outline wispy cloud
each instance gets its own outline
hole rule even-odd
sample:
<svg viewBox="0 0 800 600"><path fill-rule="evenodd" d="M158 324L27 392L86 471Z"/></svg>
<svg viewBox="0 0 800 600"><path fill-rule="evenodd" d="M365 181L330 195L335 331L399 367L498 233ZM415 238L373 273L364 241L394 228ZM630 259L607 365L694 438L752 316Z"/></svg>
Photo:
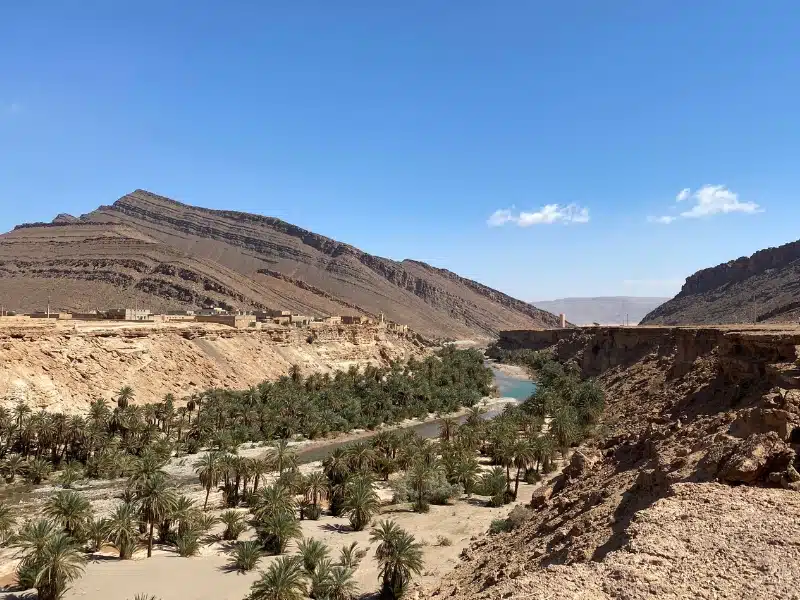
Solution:
<svg viewBox="0 0 800 600"><path fill-rule="evenodd" d="M750 214L763 212L762 208L756 203L751 201L740 201L738 194L723 185L706 185L694 191L686 187L678 193L675 200L677 204L689 202L694 204L690 209L682 211L676 216L647 216L647 222L669 225L680 218L695 218L708 217L719 214L739 213Z"/></svg>
<svg viewBox="0 0 800 600"><path fill-rule="evenodd" d="M12 103L0 104L0 116L11 116L22 112L22 105L18 102L10 102Z"/></svg>
<svg viewBox="0 0 800 600"><path fill-rule="evenodd" d="M564 205L554 204L549 204L534 212L521 211L517 213L513 207L509 209L500 209L494 212L487 220L487 225L491 227L498 227L510 223L522 227L528 227L534 225L560 223L568 224L575 223L586 223L590 220L589 209L575 204Z"/></svg>
<svg viewBox="0 0 800 600"><path fill-rule="evenodd" d="M652 216L648 216L646 221L653 223L665 224L669 224L675 221L678 217L670 216L662 216L656 217Z"/></svg>

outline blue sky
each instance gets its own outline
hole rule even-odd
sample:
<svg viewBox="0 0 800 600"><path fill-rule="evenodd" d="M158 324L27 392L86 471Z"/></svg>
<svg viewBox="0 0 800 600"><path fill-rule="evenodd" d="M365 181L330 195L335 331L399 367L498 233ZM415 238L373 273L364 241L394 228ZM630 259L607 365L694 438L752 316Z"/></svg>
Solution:
<svg viewBox="0 0 800 600"><path fill-rule="evenodd" d="M472 1L330 2L86 2L8 3L0 22L0 231L24 221L50 220L59 212L81 214L139 187L197 205L270 214L386 257L424 259L527 300L593 295L673 295L692 271L798 238L800 169L800 6L791 1L639 0L493 3Z"/></svg>

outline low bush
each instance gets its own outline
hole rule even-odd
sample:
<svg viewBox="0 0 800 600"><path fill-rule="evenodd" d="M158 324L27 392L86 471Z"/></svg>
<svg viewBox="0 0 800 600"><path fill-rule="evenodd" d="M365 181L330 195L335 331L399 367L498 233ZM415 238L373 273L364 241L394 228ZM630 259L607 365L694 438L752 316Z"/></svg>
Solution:
<svg viewBox="0 0 800 600"><path fill-rule="evenodd" d="M496 534L511 531L512 526L508 519L494 519L491 523L489 529L489 534Z"/></svg>

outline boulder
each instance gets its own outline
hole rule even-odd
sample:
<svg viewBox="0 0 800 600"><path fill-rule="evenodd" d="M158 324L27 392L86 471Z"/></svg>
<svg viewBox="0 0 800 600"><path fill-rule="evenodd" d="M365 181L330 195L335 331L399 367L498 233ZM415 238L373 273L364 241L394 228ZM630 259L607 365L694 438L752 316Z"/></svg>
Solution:
<svg viewBox="0 0 800 600"><path fill-rule="evenodd" d="M538 488L534 491L529 505L531 509L538 510L542 509L547 506L550 498L553 492L553 486L546 486Z"/></svg>
<svg viewBox="0 0 800 600"><path fill-rule="evenodd" d="M725 461L721 463L717 476L721 480L733 483L744 483L753 484L768 477L768 473L785 471L794 460L795 452L774 432L754 434L739 443Z"/></svg>
<svg viewBox="0 0 800 600"><path fill-rule="evenodd" d="M781 440L787 440L794 426L798 416L785 410L770 408L752 408L740 412L736 419L732 422L729 428L729 433L734 436L744 438L754 434L766 433L773 431L777 433Z"/></svg>
<svg viewBox="0 0 800 600"><path fill-rule="evenodd" d="M584 476L599 461L599 457L593 453L577 450L576 450L571 457L570 464L564 469L564 473L570 478L575 479Z"/></svg>

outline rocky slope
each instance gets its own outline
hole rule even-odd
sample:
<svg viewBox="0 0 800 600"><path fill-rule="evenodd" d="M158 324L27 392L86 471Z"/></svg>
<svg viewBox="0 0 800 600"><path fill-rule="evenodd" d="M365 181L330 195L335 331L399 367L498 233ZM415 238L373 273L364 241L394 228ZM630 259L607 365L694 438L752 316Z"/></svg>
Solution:
<svg viewBox="0 0 800 600"><path fill-rule="evenodd" d="M744 257L710 268L702 270L689 277L678 295L646 315L641 324L721 324L767 322L796 322L800 316L800 240L779 247L762 250L749 257Z"/></svg>
<svg viewBox="0 0 800 600"><path fill-rule="evenodd" d="M308 330L284 328L248 331L210 324L171 324L159 325L104 322L76 324L8 318L0 320L0 403L11 404L22 398L33 407L66 412L84 412L90 401L99 398L111 400L122 386L129 385L136 391L136 402L160 401L169 392L179 398L214 387L241 389L286 374L293 364L299 364L304 372L328 372L368 364L386 365L392 360L420 356L427 351L414 336L400 336L376 327L354 326L323 327L315 329L315 337L310 343Z"/></svg>
<svg viewBox="0 0 800 600"><path fill-rule="evenodd" d="M0 300L7 309L44 309L49 296L53 306L76 311L134 303L158 310L196 307L209 304L241 309L279 308L312 315L358 314L377 315L383 312L388 319L407 324L424 336L462 338L491 336L501 329L556 326L556 316L456 274L412 260L396 261L373 256L348 245L273 218L239 212L202 209L139 190L79 218L61 214L52 223L21 226L0 237Z"/></svg>
<svg viewBox="0 0 800 600"><path fill-rule="evenodd" d="M800 331L777 328L716 329L639 327L543 332L508 332L500 338L505 347L553 348L561 360L574 360L586 375L597 375L609 394L602 437L576 451L564 472L544 483L531 502L533 517L513 532L479 539L464 554L462 564L428 595L464 598L798 598L796 582L800 576L800 475L797 470L800 445L800 372L796 363Z"/></svg>

